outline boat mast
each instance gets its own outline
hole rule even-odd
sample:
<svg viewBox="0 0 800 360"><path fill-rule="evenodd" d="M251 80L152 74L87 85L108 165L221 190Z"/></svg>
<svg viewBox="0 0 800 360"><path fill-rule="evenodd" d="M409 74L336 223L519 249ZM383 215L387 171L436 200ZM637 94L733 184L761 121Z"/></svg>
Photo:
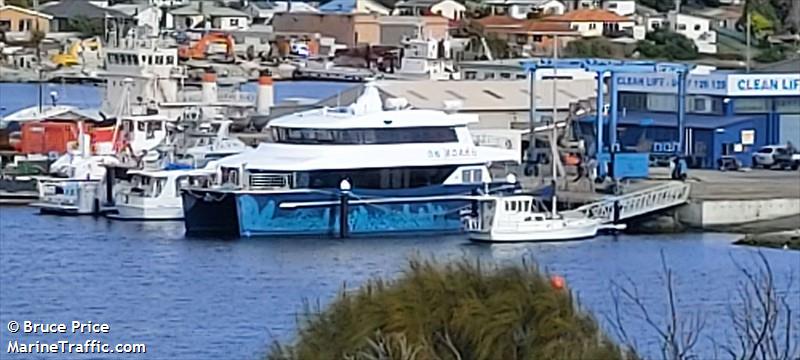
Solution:
<svg viewBox="0 0 800 360"><path fill-rule="evenodd" d="M41 45L42 39L35 39L33 33L30 39L37 40L36 44L36 50L38 73L38 106L39 116L42 116L43 106L43 71L41 53ZM37 12L39 11L39 0L33 0L33 10ZM38 38L40 29L39 26L39 20L38 18L34 20L35 22L36 35Z"/></svg>
<svg viewBox="0 0 800 360"><path fill-rule="evenodd" d="M557 106L556 98L557 94L557 70L558 48L558 35L554 35L553 56L552 105L552 110L551 137L550 141L552 156L551 158L552 176L551 184L553 193L552 198L551 211L554 218L557 216L557 198L556 194L557 190L557 167L556 162L558 158L558 151L556 143L557 135Z"/></svg>

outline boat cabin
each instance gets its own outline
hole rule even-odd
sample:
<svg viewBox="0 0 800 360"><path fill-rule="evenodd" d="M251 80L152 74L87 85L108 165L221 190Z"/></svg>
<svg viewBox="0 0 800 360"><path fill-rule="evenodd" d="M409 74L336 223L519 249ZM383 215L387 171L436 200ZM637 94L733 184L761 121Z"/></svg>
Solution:
<svg viewBox="0 0 800 360"><path fill-rule="evenodd" d="M206 171L194 170L166 170L164 171L129 171L130 179L130 189L126 193L120 194L122 198L117 201L126 204L149 199L166 198L180 198L180 188L196 186L207 186L213 177L213 174Z"/></svg>
<svg viewBox="0 0 800 360"><path fill-rule="evenodd" d="M122 118L121 123L121 131L124 141L130 145L132 151L136 154L153 149L164 141L169 134L168 124L172 121L165 117L160 115L146 115L142 116L131 116Z"/></svg>

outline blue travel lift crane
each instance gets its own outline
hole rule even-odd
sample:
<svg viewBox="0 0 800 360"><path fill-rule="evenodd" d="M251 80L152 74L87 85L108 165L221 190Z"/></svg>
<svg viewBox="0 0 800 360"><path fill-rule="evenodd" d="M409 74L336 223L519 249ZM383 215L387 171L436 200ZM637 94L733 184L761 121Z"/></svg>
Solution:
<svg viewBox="0 0 800 360"><path fill-rule="evenodd" d="M539 69L582 69L597 73L596 122L596 136L595 141L598 179L602 180L609 176L614 182L614 190L617 192L619 180L626 178L639 178L648 176L649 153L620 153L617 139L618 105L617 75L621 73L640 73L669 72L676 73L678 77L678 138L679 146L676 151L674 171L672 173L672 178L685 178L686 171L684 137L685 100L686 96L686 76L692 67L685 64L659 63L651 61L627 61L600 59L555 59L544 58L530 61L524 61L522 65L528 73L530 102L529 119L529 127L533 130L535 123L535 72ZM605 105L603 89L605 74L609 74L609 91L610 95L608 120L609 126L608 153L605 152L603 133L604 116L603 111ZM531 129L527 161L530 162L533 158L534 136Z"/></svg>

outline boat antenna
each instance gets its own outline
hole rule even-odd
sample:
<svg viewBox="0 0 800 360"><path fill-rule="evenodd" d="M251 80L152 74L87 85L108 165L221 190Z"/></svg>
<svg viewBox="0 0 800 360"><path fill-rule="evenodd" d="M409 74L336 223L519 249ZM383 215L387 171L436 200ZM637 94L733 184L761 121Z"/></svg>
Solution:
<svg viewBox="0 0 800 360"><path fill-rule="evenodd" d="M557 69L558 47L559 42L558 35L554 35L553 58L553 71L552 94L552 106L551 143L552 159L551 157L552 177L551 184L553 191L551 209L553 218L555 218L557 214L557 171L557 167L556 163L559 157L557 143L556 145L557 133L557 106L556 102L557 90L557 83L558 79L557 74Z"/></svg>

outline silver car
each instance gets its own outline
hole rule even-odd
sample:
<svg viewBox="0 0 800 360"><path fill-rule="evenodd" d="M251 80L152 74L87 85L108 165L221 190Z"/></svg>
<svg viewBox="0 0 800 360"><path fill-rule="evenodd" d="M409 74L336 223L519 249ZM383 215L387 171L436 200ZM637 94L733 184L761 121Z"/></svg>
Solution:
<svg viewBox="0 0 800 360"><path fill-rule="evenodd" d="M775 155L780 153L784 153L787 151L785 145L769 145L760 148L757 152L753 154L752 161L753 159L752 168L758 168L760 167L765 168L769 168L776 164Z"/></svg>

